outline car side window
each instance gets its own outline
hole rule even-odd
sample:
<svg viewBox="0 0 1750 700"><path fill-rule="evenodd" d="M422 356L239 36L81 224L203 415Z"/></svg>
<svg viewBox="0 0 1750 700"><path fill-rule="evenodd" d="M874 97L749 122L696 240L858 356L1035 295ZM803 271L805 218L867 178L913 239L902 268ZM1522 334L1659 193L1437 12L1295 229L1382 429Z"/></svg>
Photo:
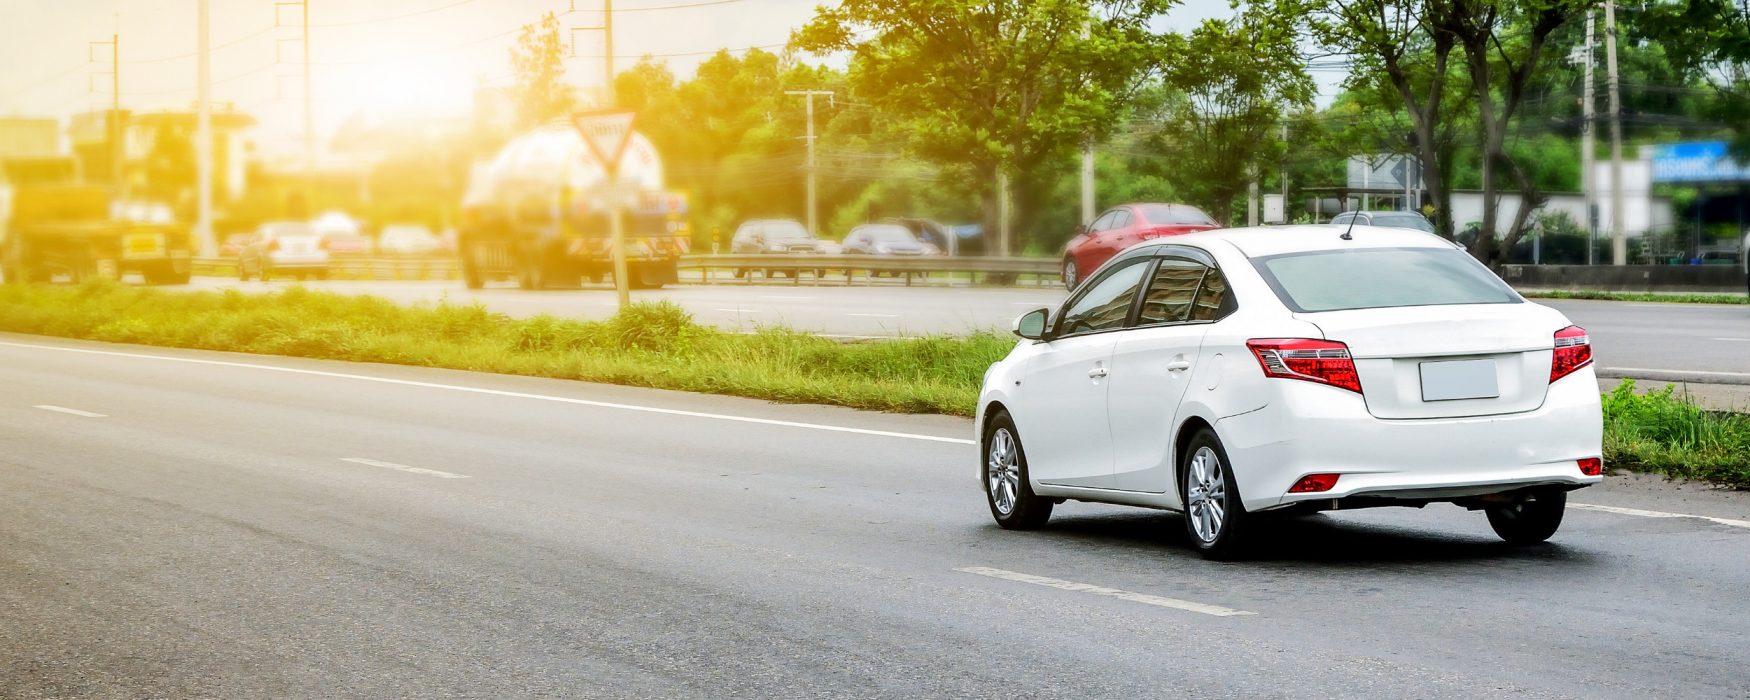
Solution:
<svg viewBox="0 0 1750 700"><path fill-rule="evenodd" d="M1119 229L1128 226L1132 218L1132 214L1128 211L1124 210L1119 210L1114 212L1115 216L1108 227L1111 229Z"/></svg>
<svg viewBox="0 0 1750 700"><path fill-rule="evenodd" d="M1122 328L1128 319L1131 305L1149 267L1147 258L1138 258L1111 270L1092 283L1068 305L1060 320L1058 335L1064 336Z"/></svg>
<svg viewBox="0 0 1750 700"><path fill-rule="evenodd" d="M1198 290L1208 268L1200 263L1178 258L1163 258L1158 265L1143 299L1138 325L1148 325L1183 322L1194 318L1192 309L1199 296Z"/></svg>
<svg viewBox="0 0 1750 700"><path fill-rule="evenodd" d="M1343 213L1345 214L1340 214L1333 218L1330 223L1336 225L1344 225L1350 223L1355 217L1355 215L1351 213Z"/></svg>
<svg viewBox="0 0 1750 700"><path fill-rule="evenodd" d="M1223 275L1219 269L1211 268L1203 278L1203 282L1195 303L1191 310L1191 321L1216 321L1226 317L1237 309L1237 304Z"/></svg>
<svg viewBox="0 0 1750 700"><path fill-rule="evenodd" d="M1089 230L1095 232L1107 230L1112 228L1111 223L1116 218L1117 210L1106 213L1099 217L1089 226Z"/></svg>

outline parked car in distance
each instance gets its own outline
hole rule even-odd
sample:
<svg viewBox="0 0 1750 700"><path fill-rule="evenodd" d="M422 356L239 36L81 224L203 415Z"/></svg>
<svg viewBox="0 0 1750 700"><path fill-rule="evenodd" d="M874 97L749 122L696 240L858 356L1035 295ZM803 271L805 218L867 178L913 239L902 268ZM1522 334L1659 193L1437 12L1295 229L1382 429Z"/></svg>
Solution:
<svg viewBox="0 0 1750 700"><path fill-rule="evenodd" d="M1176 235L1218 228L1216 221L1196 207L1180 204L1137 203L1117 206L1106 211L1089 224L1078 228L1075 236L1066 244L1060 269L1065 288L1074 290L1086 275L1099 267L1119 252L1139 242L1165 236Z"/></svg>
<svg viewBox="0 0 1750 700"><path fill-rule="evenodd" d="M951 255L975 255L983 253L982 236L982 226L977 224L961 225L950 225L926 218L902 217L889 219L882 222L904 226L919 240L935 247L944 253Z"/></svg>
<svg viewBox="0 0 1750 700"><path fill-rule="evenodd" d="M842 244L842 254L849 255L914 256L936 255L942 252L937 246L919 240L907 227L896 224L865 224L854 227L847 235Z"/></svg>
<svg viewBox="0 0 1750 700"><path fill-rule="evenodd" d="M1038 309L1019 317L1014 330L1024 340L986 373L975 423L982 450L977 471L992 516L1005 529L1040 528L1063 498L1179 510L1191 544L1211 559L1242 554L1247 537L1273 522L1264 513L1306 513L1324 510L1449 503L1484 512L1495 533L1512 544L1531 544L1552 537L1562 521L1568 492L1602 481L1602 412L1588 334L1556 310L1527 301L1468 253L1431 233L1357 225L1349 241L1325 225L1213 231L1133 246L1105 264L1056 310Z"/></svg>
<svg viewBox="0 0 1750 700"><path fill-rule="evenodd" d="M320 242L322 247L334 256L343 256L360 257L370 255L373 249L372 241L366 236L359 234L339 233L321 234Z"/></svg>
<svg viewBox="0 0 1750 700"><path fill-rule="evenodd" d="M1404 211L1357 211L1338 214L1331 220L1330 225L1348 226L1352 222L1356 225L1365 225L1411 229L1431 233L1436 231L1434 225L1424 216L1418 212Z"/></svg>
<svg viewBox="0 0 1750 700"><path fill-rule="evenodd" d="M250 232L241 232L226 235L218 250L220 257L231 258L239 256L255 234Z"/></svg>
<svg viewBox="0 0 1750 700"><path fill-rule="evenodd" d="M442 246L442 241L427 227L414 224L392 224L384 227L378 238L377 249L379 253L386 255L415 256L424 256L436 254Z"/></svg>
<svg viewBox="0 0 1750 700"><path fill-rule="evenodd" d="M256 277L264 282L277 275L291 275L301 280L311 277L324 280L328 277L331 258L330 252L322 246L322 237L308 224L300 222L275 222L261 225L241 252L238 261L239 278L244 282Z"/></svg>

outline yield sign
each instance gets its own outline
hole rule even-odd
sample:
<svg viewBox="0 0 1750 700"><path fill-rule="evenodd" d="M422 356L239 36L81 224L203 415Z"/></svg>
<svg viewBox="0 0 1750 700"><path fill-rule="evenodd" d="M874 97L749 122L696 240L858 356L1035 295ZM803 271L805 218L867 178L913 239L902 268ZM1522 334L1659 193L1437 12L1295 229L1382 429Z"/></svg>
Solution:
<svg viewBox="0 0 1750 700"><path fill-rule="evenodd" d="M580 112L572 114L572 122L595 157L610 171L616 170L630 140L636 113L629 111L608 110L604 111Z"/></svg>

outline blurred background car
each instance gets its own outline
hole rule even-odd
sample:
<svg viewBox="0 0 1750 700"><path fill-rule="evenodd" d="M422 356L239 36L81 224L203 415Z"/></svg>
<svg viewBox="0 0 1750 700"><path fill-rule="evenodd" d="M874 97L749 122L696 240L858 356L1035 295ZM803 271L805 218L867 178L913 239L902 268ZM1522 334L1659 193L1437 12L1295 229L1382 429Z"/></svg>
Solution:
<svg viewBox="0 0 1750 700"><path fill-rule="evenodd" d="M932 219L911 217L900 217L882 221L903 226L912 232L914 236L923 242L934 246L948 255L979 255L984 253L982 224L962 224L958 225L946 224Z"/></svg>
<svg viewBox="0 0 1750 700"><path fill-rule="evenodd" d="M855 227L848 233L841 246L842 253L846 255L914 256L942 254L941 248L920 240L910 229L897 224L883 223L879 224L866 224Z"/></svg>
<svg viewBox="0 0 1750 700"><path fill-rule="evenodd" d="M1357 211L1340 213L1331 220L1330 225L1348 226L1352 224L1410 229L1431 233L1435 233L1435 227L1428 219L1419 213L1406 211Z"/></svg>
<svg viewBox="0 0 1750 700"><path fill-rule="evenodd" d="M1163 203L1137 203L1116 206L1103 213L1091 223L1078 228L1074 237L1066 244L1061 265L1062 279L1066 287L1073 290L1079 282L1119 252L1138 242L1164 236L1175 235L1219 228L1219 224L1205 212L1191 205Z"/></svg>
<svg viewBox="0 0 1750 700"><path fill-rule="evenodd" d="M322 279L328 278L331 254L322 244L323 238L310 224L299 222L277 222L262 224L241 252L238 261L239 280L246 281L256 277L265 282L275 275L292 275L301 280L311 277Z"/></svg>
<svg viewBox="0 0 1750 700"><path fill-rule="evenodd" d="M742 254L828 253L827 242L811 235L800 222L784 219L754 219L742 223L736 230L731 240L730 253Z"/></svg>
<svg viewBox="0 0 1750 700"><path fill-rule="evenodd" d="M255 234L251 232L240 232L227 235L219 247L218 253L221 257L230 258L237 257L249 243Z"/></svg>
<svg viewBox="0 0 1750 700"><path fill-rule="evenodd" d="M384 227L378 238L377 249L379 253L386 255L411 256L427 256L436 254L441 250L443 243L428 227L415 224L395 224Z"/></svg>

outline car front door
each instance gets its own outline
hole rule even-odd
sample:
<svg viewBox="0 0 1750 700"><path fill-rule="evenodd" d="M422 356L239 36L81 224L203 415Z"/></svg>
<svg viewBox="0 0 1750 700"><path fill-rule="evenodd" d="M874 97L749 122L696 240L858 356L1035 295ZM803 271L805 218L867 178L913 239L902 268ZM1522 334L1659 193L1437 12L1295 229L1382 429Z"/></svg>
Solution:
<svg viewBox="0 0 1750 700"><path fill-rule="evenodd" d="M1028 465L1032 478L1044 483L1099 488L1112 487L1112 457L1111 432L1107 424L1107 389L1111 353L1130 317L1137 290L1141 287L1152 260L1140 257L1130 263L1116 266L1088 283L1066 305L1058 317L1052 340L1043 344L1029 361L1021 396L1018 424L1027 446Z"/></svg>
<svg viewBox="0 0 1750 700"><path fill-rule="evenodd" d="M1196 372L1207 327L1225 306L1226 285L1217 270L1203 261L1173 256L1162 258L1143 293L1136 328L1121 334L1110 361L1112 381L1108 391L1109 422L1114 436L1114 489L1152 493L1176 492L1174 439L1179 419L1179 407L1190 390L1193 377L1213 376ZM1241 358L1224 358L1218 362L1234 361ZM1218 366L1206 369L1220 374Z"/></svg>

